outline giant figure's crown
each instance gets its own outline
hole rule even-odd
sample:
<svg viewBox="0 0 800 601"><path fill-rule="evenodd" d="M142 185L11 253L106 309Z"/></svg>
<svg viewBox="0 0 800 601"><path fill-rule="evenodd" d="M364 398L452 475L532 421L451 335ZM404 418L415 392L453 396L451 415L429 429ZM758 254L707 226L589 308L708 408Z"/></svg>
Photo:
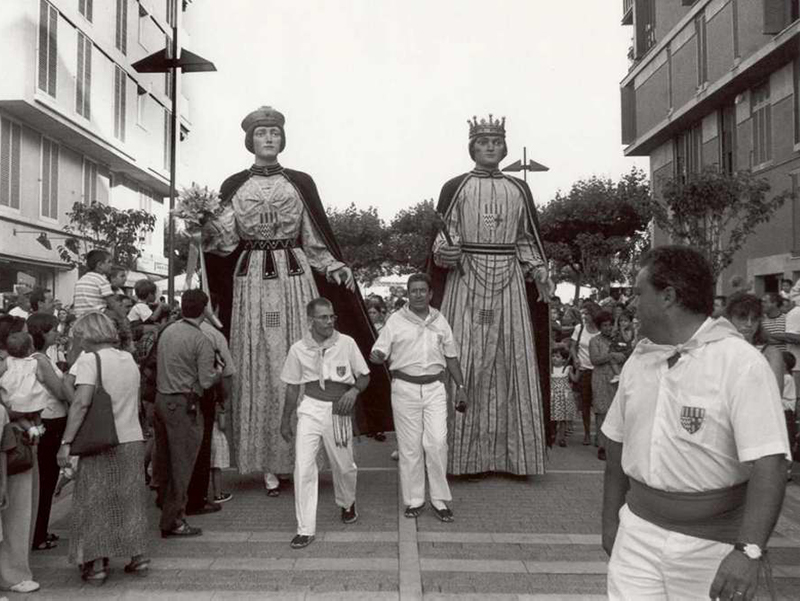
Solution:
<svg viewBox="0 0 800 601"><path fill-rule="evenodd" d="M468 118L469 130L469 140L482 135L497 135L505 137L505 117L498 119L493 119L493 115L489 114L488 122L485 118L479 121L474 115L471 122Z"/></svg>

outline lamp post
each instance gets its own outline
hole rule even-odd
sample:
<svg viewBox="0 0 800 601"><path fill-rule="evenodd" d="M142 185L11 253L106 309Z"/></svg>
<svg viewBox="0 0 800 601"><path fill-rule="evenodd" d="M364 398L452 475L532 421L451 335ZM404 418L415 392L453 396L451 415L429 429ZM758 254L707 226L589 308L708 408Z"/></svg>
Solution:
<svg viewBox="0 0 800 601"><path fill-rule="evenodd" d="M178 18L181 12L178 6L180 2L175 2L173 6L171 47L166 47L132 64L133 68L140 73L171 73L170 89L172 105L170 135L170 190L168 228L168 298L171 305L174 298L175 228L173 213L176 194L177 144L179 132L178 103L177 99L178 91L178 77L180 73L217 71L215 65L211 62L187 50L181 48L179 44L179 35Z"/></svg>
<svg viewBox="0 0 800 601"><path fill-rule="evenodd" d="M523 147L523 161L518 160L502 169L503 172L517 172L522 171L523 173L524 181L527 181L527 172L540 172L549 171L549 167L543 165L532 160L527 160L527 148Z"/></svg>

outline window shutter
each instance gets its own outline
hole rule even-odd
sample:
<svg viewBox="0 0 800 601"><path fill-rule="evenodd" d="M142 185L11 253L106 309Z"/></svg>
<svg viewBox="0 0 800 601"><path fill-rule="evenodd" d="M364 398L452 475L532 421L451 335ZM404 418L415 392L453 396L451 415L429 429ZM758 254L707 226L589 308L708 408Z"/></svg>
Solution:
<svg viewBox="0 0 800 601"><path fill-rule="evenodd" d="M11 139L10 120L3 118L0 121L0 205L7 206L11 205L10 199L11 169Z"/></svg>
<svg viewBox="0 0 800 601"><path fill-rule="evenodd" d="M49 14L48 25L48 92L51 96L56 97L56 83L58 58L57 53L57 28L58 14L55 9L48 5Z"/></svg>
<svg viewBox="0 0 800 601"><path fill-rule="evenodd" d="M84 93L84 115L87 119L91 119L91 90L92 68L92 57L93 47L91 42L85 37L84 60L85 60L84 73L84 85L83 89Z"/></svg>
<svg viewBox="0 0 800 601"><path fill-rule="evenodd" d="M127 86L127 76L123 70L119 68L120 80L120 140L124 142L126 137L126 102L127 96L126 92Z"/></svg>
<svg viewBox="0 0 800 601"><path fill-rule="evenodd" d="M56 144L51 144L51 174L50 197L50 217L53 219L58 219L58 187L59 165L59 146Z"/></svg>
<svg viewBox="0 0 800 601"><path fill-rule="evenodd" d="M21 125L12 122L11 127L11 207L18 209L20 206L20 171L21 149Z"/></svg>
<svg viewBox="0 0 800 601"><path fill-rule="evenodd" d="M787 20L787 4L786 0L763 0L763 34L776 34L783 30L788 25Z"/></svg>
<svg viewBox="0 0 800 601"><path fill-rule="evenodd" d="M49 140L43 137L41 141L42 147L42 163L41 186L41 212L42 216L48 216L50 191L50 149L51 145Z"/></svg>
<svg viewBox="0 0 800 601"><path fill-rule="evenodd" d="M47 91L47 71L48 50L47 52L48 38L47 26L48 20L48 3L44 0L40 0L39 44L38 69L38 87L45 92Z"/></svg>
<svg viewBox="0 0 800 601"><path fill-rule="evenodd" d="M120 50L121 47L121 26L122 0L116 0L116 16L115 39L115 47Z"/></svg>
<svg viewBox="0 0 800 601"><path fill-rule="evenodd" d="M85 0L86 2L86 17L88 21L92 22L93 18L93 0Z"/></svg>
<svg viewBox="0 0 800 601"><path fill-rule="evenodd" d="M82 33L78 33L77 40L77 67L76 90L76 110L79 114L84 115L84 48L85 38Z"/></svg>

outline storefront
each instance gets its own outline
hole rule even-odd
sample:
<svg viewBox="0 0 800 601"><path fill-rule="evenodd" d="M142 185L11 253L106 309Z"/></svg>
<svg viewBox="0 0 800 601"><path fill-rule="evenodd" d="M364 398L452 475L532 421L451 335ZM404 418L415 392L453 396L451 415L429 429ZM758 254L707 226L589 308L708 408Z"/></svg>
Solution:
<svg viewBox="0 0 800 601"><path fill-rule="evenodd" d="M0 253L0 295L2 295L2 304L4 308L9 299L15 297L17 286L38 287L53 291L55 297L67 304L72 300L72 288L77 277L77 270L72 269L64 263L15 257L4 253Z"/></svg>

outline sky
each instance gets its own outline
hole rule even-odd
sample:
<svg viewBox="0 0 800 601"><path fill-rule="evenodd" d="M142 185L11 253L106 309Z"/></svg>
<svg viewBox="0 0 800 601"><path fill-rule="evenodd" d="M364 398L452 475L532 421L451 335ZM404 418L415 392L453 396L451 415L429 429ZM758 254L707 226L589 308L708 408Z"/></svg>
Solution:
<svg viewBox="0 0 800 601"><path fill-rule="evenodd" d="M252 165L240 125L243 116L262 105L271 105L285 114L287 146L279 158L281 165L311 174L326 207L374 206L387 221L402 209L438 195L443 182L474 167L468 155L468 118L505 115L509 153L501 167L521 157L525 145L528 157L551 168L549 172L529 174L528 180L538 205L549 203L559 189L566 192L576 180L595 175L617 178L635 166L647 169L646 158L625 158L620 140L619 82L627 72L631 29L621 25L621 0L492 0L193 0L183 17L189 36L181 45L215 63L218 72L185 75L181 85L190 102L191 134L181 145L179 183L195 182L217 189L226 176Z"/></svg>

